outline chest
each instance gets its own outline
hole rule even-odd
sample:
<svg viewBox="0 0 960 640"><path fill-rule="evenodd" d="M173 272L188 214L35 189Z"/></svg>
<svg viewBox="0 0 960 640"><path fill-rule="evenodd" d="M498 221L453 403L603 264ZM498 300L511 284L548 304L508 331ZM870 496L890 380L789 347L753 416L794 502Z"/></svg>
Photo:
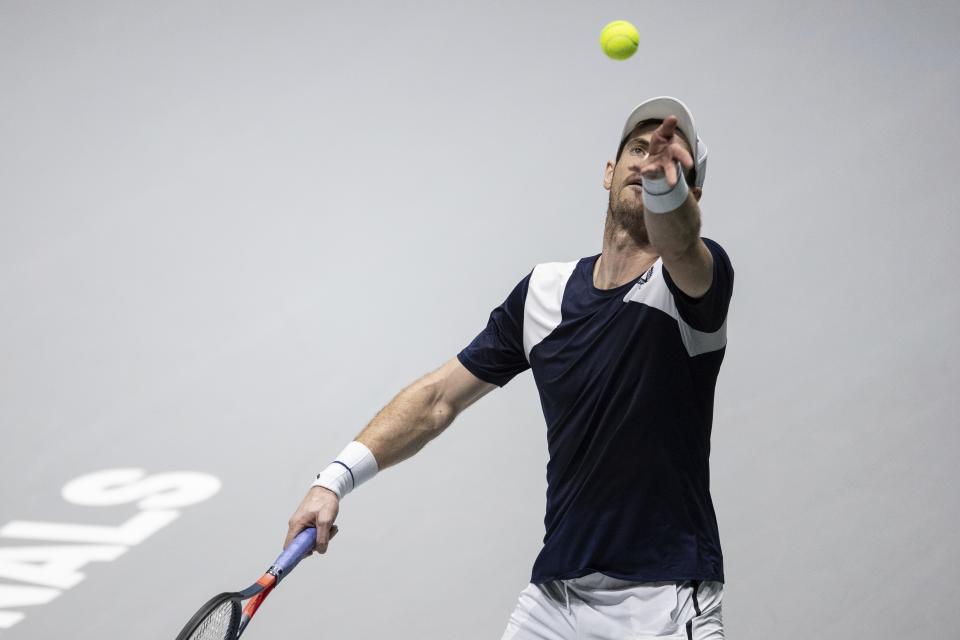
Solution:
<svg viewBox="0 0 960 640"><path fill-rule="evenodd" d="M680 341L676 321L668 311L672 299L659 273L655 274L614 295L599 297L576 286L567 288L559 299L554 301L542 300L531 308L525 320L538 323L539 334L535 343L529 344L528 359L534 376L541 390L555 397L576 397L589 390L619 382L637 381L648 368L667 364L677 357ZM551 314L545 311L548 302L553 302L560 313ZM553 319L552 323L545 327L544 321Z"/></svg>

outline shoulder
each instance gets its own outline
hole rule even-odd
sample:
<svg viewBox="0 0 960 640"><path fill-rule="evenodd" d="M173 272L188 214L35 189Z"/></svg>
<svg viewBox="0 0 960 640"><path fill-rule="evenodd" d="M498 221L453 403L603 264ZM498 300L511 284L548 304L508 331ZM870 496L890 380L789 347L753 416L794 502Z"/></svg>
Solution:
<svg viewBox="0 0 960 640"><path fill-rule="evenodd" d="M569 261L546 262L536 264L531 273L532 276L543 278L544 277L552 277L568 275L574 271L580 265L586 261L594 260L596 256L592 256Z"/></svg>
<svg viewBox="0 0 960 640"><path fill-rule="evenodd" d="M701 239L713 256L715 261L718 259L730 266L730 259L726 250L716 240L702 236Z"/></svg>
<svg viewBox="0 0 960 640"><path fill-rule="evenodd" d="M539 263L533 269L529 275L530 281L529 288L540 291L554 290L558 287L562 289L580 264L585 260L589 260L589 258L582 258L577 260Z"/></svg>

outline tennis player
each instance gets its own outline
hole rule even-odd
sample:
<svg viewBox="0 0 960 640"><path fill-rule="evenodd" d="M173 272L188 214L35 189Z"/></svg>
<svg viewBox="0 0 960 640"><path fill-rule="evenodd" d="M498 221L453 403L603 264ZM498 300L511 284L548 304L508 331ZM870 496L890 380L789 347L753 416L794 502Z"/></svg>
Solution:
<svg viewBox="0 0 960 640"><path fill-rule="evenodd" d="M615 159L606 163L603 185L610 192L601 253L574 261L537 264L491 313L486 328L449 362L403 389L320 475L290 520L287 541L307 526L317 526L317 552L327 551L342 497L383 469L414 455L475 401L527 369L532 369L546 422L549 454L545 536L528 585L521 592L501 640L534 640L655 638L722 639L723 562L716 518L709 489L709 457L715 384L726 347L726 318L733 285L732 264L718 243L700 236L700 203L708 153L687 107L675 98L661 97L642 102L626 120Z"/></svg>

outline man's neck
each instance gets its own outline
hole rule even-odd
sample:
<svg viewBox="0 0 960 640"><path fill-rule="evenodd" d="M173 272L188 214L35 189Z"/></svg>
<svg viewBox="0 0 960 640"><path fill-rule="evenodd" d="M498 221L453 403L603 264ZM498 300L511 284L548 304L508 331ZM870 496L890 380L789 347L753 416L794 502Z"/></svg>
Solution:
<svg viewBox="0 0 960 640"><path fill-rule="evenodd" d="M623 228L613 224L609 216L605 226L602 254L595 263L593 274L593 285L600 289L610 289L620 286L638 278L646 272L659 256L648 243L641 245Z"/></svg>

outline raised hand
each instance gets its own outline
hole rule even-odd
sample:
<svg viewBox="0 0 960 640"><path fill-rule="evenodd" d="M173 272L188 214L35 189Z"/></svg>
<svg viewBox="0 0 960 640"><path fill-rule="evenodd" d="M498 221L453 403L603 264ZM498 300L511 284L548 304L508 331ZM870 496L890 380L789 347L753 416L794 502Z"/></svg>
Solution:
<svg viewBox="0 0 960 640"><path fill-rule="evenodd" d="M672 188L676 185L678 178L677 161L686 171L694 167L694 161L680 136L676 134L678 121L675 116L668 116L652 134L647 156L641 163L640 171L643 178L652 180L666 178L668 186Z"/></svg>

